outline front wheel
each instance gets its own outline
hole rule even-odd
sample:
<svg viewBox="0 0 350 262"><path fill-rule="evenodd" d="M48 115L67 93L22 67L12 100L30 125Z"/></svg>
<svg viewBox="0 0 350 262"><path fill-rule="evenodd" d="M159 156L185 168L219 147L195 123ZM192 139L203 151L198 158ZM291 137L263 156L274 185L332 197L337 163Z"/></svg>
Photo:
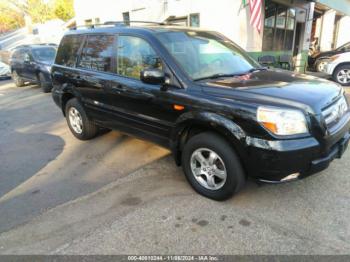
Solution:
<svg viewBox="0 0 350 262"><path fill-rule="evenodd" d="M316 71L319 72L323 72L324 68L327 63L327 61L325 60L318 60L315 64Z"/></svg>
<svg viewBox="0 0 350 262"><path fill-rule="evenodd" d="M88 118L82 106L76 98L73 98L67 102L65 111L67 123L71 131L75 137L81 140L88 140L93 138L97 135L98 131L98 127Z"/></svg>
<svg viewBox="0 0 350 262"><path fill-rule="evenodd" d="M343 65L336 68L334 71L332 76L333 80L340 84L344 86L349 86L350 84L350 64L346 64L348 65Z"/></svg>
<svg viewBox="0 0 350 262"><path fill-rule="evenodd" d="M245 182L245 175L239 159L234 150L223 137L211 132L206 132L193 136L185 145L182 156L182 166L187 179L196 192L214 200L224 200L230 197L241 189Z"/></svg>

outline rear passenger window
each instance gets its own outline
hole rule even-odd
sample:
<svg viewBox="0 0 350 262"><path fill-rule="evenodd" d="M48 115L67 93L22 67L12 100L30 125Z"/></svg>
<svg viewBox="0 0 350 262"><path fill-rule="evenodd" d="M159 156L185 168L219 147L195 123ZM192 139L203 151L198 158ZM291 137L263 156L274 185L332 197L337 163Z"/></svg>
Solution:
<svg viewBox="0 0 350 262"><path fill-rule="evenodd" d="M119 36L117 43L117 73L120 75L138 79L140 79L140 73L143 69L150 68L155 68L162 69L162 64L160 59L155 52L151 46L144 40L138 37L130 36Z"/></svg>
<svg viewBox="0 0 350 262"><path fill-rule="evenodd" d="M114 41L114 36L110 35L92 35L88 36L84 46L82 52L78 66L83 68L100 71L111 72L112 70L113 45Z"/></svg>
<svg viewBox="0 0 350 262"><path fill-rule="evenodd" d="M79 35L66 35L62 40L58 49L58 50L55 63L61 65L70 67L74 67L76 63L78 57L78 53L81 43L83 39L83 36Z"/></svg>
<svg viewBox="0 0 350 262"><path fill-rule="evenodd" d="M20 61L23 61L24 59L25 50L24 49L20 49L18 50L17 50L13 53L12 58Z"/></svg>

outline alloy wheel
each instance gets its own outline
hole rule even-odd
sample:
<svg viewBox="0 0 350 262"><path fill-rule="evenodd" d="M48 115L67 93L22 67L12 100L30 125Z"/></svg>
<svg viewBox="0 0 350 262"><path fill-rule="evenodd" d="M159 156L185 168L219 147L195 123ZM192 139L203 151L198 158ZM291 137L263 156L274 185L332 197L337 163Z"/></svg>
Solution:
<svg viewBox="0 0 350 262"><path fill-rule="evenodd" d="M69 110L69 121L73 130L78 134L81 134L83 131L83 123L81 115L77 109L73 107L72 106Z"/></svg>
<svg viewBox="0 0 350 262"><path fill-rule="evenodd" d="M343 84L348 84L350 81L350 69L344 69L340 70L337 74L337 78L338 82L342 83Z"/></svg>
<svg viewBox="0 0 350 262"><path fill-rule="evenodd" d="M204 187L211 190L217 190L224 186L227 178L227 173L225 165L223 161L219 155L211 149L205 148L199 148L192 153L190 161L191 170L193 175L199 184Z"/></svg>

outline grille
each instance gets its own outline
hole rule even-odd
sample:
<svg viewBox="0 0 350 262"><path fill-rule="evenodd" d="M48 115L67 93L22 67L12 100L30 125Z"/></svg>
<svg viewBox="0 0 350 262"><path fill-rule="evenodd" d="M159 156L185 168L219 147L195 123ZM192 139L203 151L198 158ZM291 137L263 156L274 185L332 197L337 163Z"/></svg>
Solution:
<svg viewBox="0 0 350 262"><path fill-rule="evenodd" d="M327 128L329 128L333 126L339 122L339 121L344 115L348 109L348 105L346 100L344 96L342 96L342 97L328 107L321 111L324 118Z"/></svg>

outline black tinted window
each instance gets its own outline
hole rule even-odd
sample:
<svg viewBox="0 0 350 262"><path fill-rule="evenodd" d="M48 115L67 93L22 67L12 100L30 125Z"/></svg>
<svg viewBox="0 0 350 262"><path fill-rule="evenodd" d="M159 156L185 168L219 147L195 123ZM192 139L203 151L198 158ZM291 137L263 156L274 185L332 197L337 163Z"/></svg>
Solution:
<svg viewBox="0 0 350 262"><path fill-rule="evenodd" d="M43 48L34 49L33 48L32 53L35 59L41 61L46 61L50 62L54 60L56 52L56 49L52 47L41 47Z"/></svg>
<svg viewBox="0 0 350 262"><path fill-rule="evenodd" d="M19 49L15 51L14 52L12 56L13 59L22 60L24 60L24 54L26 53L24 49Z"/></svg>
<svg viewBox="0 0 350 262"><path fill-rule="evenodd" d="M77 59L78 55L79 48L83 38L83 36L77 35L68 35L70 36L65 36L62 40L60 44L56 58L56 64L64 65L65 66L74 67Z"/></svg>
<svg viewBox="0 0 350 262"><path fill-rule="evenodd" d="M90 35L85 43L80 59L78 66L83 68L101 71L111 72L112 70L113 44L114 40L114 36L110 35Z"/></svg>

